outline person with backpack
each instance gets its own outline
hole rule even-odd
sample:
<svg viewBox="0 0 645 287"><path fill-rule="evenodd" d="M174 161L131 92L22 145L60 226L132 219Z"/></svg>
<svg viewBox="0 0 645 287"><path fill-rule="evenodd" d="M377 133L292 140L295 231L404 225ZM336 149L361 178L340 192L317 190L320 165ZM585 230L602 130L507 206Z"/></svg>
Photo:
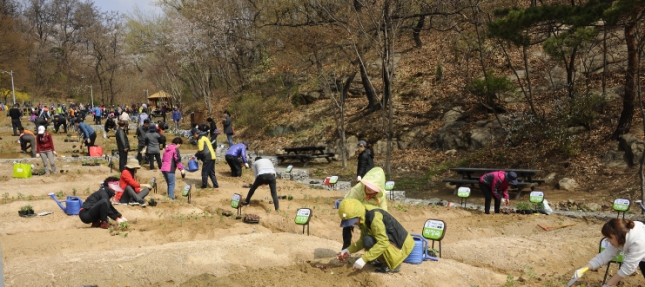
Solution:
<svg viewBox="0 0 645 287"><path fill-rule="evenodd" d="M197 153L191 158L196 158L203 162L201 175L202 177L202 183L201 188L207 188L208 177L210 178L213 184L213 188L219 188L215 173L215 163L216 155L214 151L210 141L206 136L202 135L198 129L194 128L191 131L193 138L197 140Z"/></svg>
<svg viewBox="0 0 645 287"><path fill-rule="evenodd" d="M366 262L371 262L377 259L384 260L376 265L376 272L383 273L395 273L400 271L403 261L408 257L415 247L415 242L408 232L396 219L396 218L386 211L377 207L369 205L364 205L357 199L350 198L342 201L339 206L338 213L341 220L340 227L358 226L361 231L360 239L338 254L337 259L342 262L352 253L365 249L365 253L353 264L353 270L360 270L365 266Z"/></svg>
<svg viewBox="0 0 645 287"><path fill-rule="evenodd" d="M360 140L357 145L356 149L359 154L358 156L357 175L357 181L361 181L361 178L364 177L367 172L371 170L374 166L373 159L374 155L370 147L365 140Z"/></svg>
<svg viewBox="0 0 645 287"><path fill-rule="evenodd" d="M99 190L91 194L83 203L79 212L79 217L82 222L88 224L92 223L91 228L97 228L108 229L110 226L108 222L108 217L113 219L119 224L123 222L127 222L127 219L120 213L116 210L112 204L112 199L115 195L115 191L108 187L111 186L109 185L118 183L119 179L115 177L109 177L104 180L103 184Z"/></svg>
<svg viewBox="0 0 645 287"><path fill-rule="evenodd" d="M155 158L159 168L161 167L162 163L161 164L160 147L159 140L161 136L157 131L155 126L152 125L148 127L148 131L145 136L145 142L147 150L146 153L150 166L150 170L154 170L154 166Z"/></svg>
<svg viewBox="0 0 645 287"><path fill-rule="evenodd" d="M183 140L179 137L175 137L172 141L165 149L162 158L162 164L160 169L166 181L168 190L168 197L174 200L175 198L174 192L175 186L175 170L178 169L180 170L182 177L185 177L185 171L181 162L181 157L179 149L183 142Z"/></svg>
<svg viewBox="0 0 645 287"><path fill-rule="evenodd" d="M47 132L44 126L39 126L37 131L38 135L36 136L37 156L41 157L45 171L45 174L56 174L57 172L55 164L54 158L57 154L54 147L53 139L50 133Z"/></svg>

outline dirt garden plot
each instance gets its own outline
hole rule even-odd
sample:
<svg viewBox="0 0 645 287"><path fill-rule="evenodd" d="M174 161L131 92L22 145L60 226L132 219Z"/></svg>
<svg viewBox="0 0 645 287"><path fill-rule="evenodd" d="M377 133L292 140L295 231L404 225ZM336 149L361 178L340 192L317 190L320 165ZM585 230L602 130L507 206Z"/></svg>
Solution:
<svg viewBox="0 0 645 287"><path fill-rule="evenodd" d="M227 164L217 164L216 168L220 189L194 189L191 205L181 196L175 201L165 200L166 187L160 172L143 169L137 174L141 182L147 182L153 177L158 178L159 192L150 194L160 203L155 207L115 206L129 221L129 228L117 232L90 228L75 216L67 216L47 194L54 193L61 198L73 194L84 199L98 188L101 181L112 174L105 165L90 167L59 161L56 168L69 171L63 174L13 179L11 164L0 164L0 243L2 247L5 280L6 286L76 286L87 285L110 286L563 286L576 268L583 265L596 254L602 221L591 219L576 219L553 215L486 215L476 210L389 202L389 210L412 233L420 233L424 222L430 218L445 220L448 227L443 244L443 257L437 262L427 261L419 265L404 264L401 273L388 275L376 274L370 265L360 272L351 271L351 262L343 265L334 259L342 244L337 210L333 209L334 200L343 196L339 192L320 189L311 189L298 183L278 180L278 195L292 196L293 200L280 200L280 210L275 212L267 187L259 187L250 206L243 208L243 214L255 214L261 217L259 224L247 224L235 219L235 210L229 207L233 193L246 195L248 189L241 186L253 182L251 170L244 170L243 178L231 178ZM302 228L294 224L295 212L304 206L313 211L309 236L302 235ZM3 130L0 134L0 153L6 152L19 154L16 139ZM603 272L589 272L576 284L588 286L600 286ZM53 211L50 215L27 218L18 217L17 211L24 205L31 205L36 212ZM200 184L200 173L189 173L185 179L177 178L177 187L187 184ZM60 155L70 156L73 143L57 143ZM538 228L537 224L560 225L573 223L571 227L547 231ZM638 274L625 279L626 286L637 286L643 279ZM223 216L223 211L233 212L233 216ZM109 139L101 144L110 147ZM482 200L477 196L471 200L475 202ZM57 140L66 136L56 135Z"/></svg>

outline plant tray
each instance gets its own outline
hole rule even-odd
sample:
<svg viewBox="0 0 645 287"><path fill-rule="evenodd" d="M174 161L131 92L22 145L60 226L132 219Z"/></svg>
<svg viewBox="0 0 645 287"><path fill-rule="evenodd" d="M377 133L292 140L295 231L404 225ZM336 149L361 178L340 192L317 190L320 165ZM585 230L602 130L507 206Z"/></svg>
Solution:
<svg viewBox="0 0 645 287"><path fill-rule="evenodd" d="M243 221L243 222L251 224L258 224L260 220L258 219L248 219L244 218Z"/></svg>
<svg viewBox="0 0 645 287"><path fill-rule="evenodd" d="M243 219L243 222L251 224L255 224L259 223L260 219L261 218L257 215L251 214L246 214Z"/></svg>

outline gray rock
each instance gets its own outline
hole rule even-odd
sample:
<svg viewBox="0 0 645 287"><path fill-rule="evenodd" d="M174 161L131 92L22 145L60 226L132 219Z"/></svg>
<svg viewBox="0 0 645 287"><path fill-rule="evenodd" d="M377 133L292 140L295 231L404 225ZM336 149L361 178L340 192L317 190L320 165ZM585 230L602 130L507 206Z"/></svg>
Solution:
<svg viewBox="0 0 645 287"><path fill-rule="evenodd" d="M578 188L579 186L575 180L570 178L562 178L558 183L558 188L561 189L565 190L572 191Z"/></svg>
<svg viewBox="0 0 645 287"><path fill-rule="evenodd" d="M442 120L445 123L451 123L457 121L463 114L463 107L459 106L452 108L443 115Z"/></svg>
<svg viewBox="0 0 645 287"><path fill-rule="evenodd" d="M633 166L639 163L641 157L644 149L645 149L645 145L642 141L632 134L625 134L620 136L619 143L619 149L625 152L625 157L626 161L629 166Z"/></svg>
<svg viewBox="0 0 645 287"><path fill-rule="evenodd" d="M586 209L590 211L600 211L601 209L601 205L596 203L589 203L585 204Z"/></svg>
<svg viewBox="0 0 645 287"><path fill-rule="evenodd" d="M446 125L437 131L434 135L434 147L441 150L446 150L457 149L466 150L469 145L464 132L461 130L465 126L465 122L461 121L457 121Z"/></svg>
<svg viewBox="0 0 645 287"><path fill-rule="evenodd" d="M549 174L544 178L545 182L545 184L549 184L549 185L554 183L555 182L556 174L557 173L551 173Z"/></svg>

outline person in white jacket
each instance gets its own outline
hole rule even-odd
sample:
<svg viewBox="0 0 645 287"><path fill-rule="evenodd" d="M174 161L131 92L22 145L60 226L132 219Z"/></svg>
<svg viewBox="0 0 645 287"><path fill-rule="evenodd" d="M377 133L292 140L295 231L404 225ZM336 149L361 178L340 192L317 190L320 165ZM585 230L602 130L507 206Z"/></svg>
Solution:
<svg viewBox="0 0 645 287"><path fill-rule="evenodd" d="M607 239L610 244L607 248L592 259L586 266L591 270L595 270L610 262L618 253L623 252L623 263L618 272L606 282L605 286L615 286L619 281L635 272L639 266L645 278L645 262L641 262L645 257L645 225L641 222L616 218L608 221L602 228L601 232ZM578 273L582 268L575 272Z"/></svg>

